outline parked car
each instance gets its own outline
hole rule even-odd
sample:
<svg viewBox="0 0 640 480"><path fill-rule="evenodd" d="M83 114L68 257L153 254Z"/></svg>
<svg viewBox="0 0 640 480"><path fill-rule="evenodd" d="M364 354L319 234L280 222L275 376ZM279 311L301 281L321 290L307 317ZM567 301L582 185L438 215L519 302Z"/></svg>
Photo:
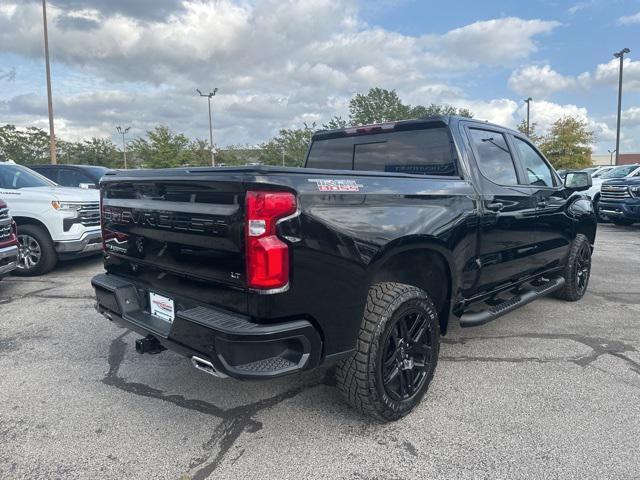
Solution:
<svg viewBox="0 0 640 480"><path fill-rule="evenodd" d="M11 216L8 208L5 202L0 199L0 280L17 268L19 251L18 245L16 225Z"/></svg>
<svg viewBox="0 0 640 480"><path fill-rule="evenodd" d="M56 165L48 165L37 165L29 166L29 168L46 177L58 185L66 187L73 187L89 189L98 189L100 179L109 169L103 166L75 165L60 164Z"/></svg>
<svg viewBox="0 0 640 480"><path fill-rule="evenodd" d="M337 363L336 385L350 404L366 414L393 421L409 413L425 394L436 367L441 336L455 320L465 327L482 325L549 293L568 301L578 301L587 290L596 225L592 202L578 191L590 188L592 178L585 172L570 172L563 183L542 154L519 132L472 119L441 117L319 132L314 135L304 168L256 167L143 170L107 173L101 181L105 272L93 277L98 309L105 317L145 336L135 342L138 353L156 353L168 347L190 358L195 368L219 377L266 379Z"/></svg>
<svg viewBox="0 0 640 480"><path fill-rule="evenodd" d="M53 269L59 260L100 253L101 239L99 201L99 191L61 187L34 171L11 162L0 162L0 197L5 200L17 224L20 247L20 259L18 267L14 274L28 276L43 274Z"/></svg>
<svg viewBox="0 0 640 480"><path fill-rule="evenodd" d="M609 218L614 224L621 225L630 225L636 222L640 222L640 176L608 180L603 183L601 187L601 195L599 205L600 215Z"/></svg>
<svg viewBox="0 0 640 480"><path fill-rule="evenodd" d="M605 166L599 168L591 174L592 178L599 178L614 168L616 167L614 166Z"/></svg>
<svg viewBox="0 0 640 480"><path fill-rule="evenodd" d="M608 218L604 216L600 213L599 204L601 196L600 189L603 182L611 179L624 178L631 178L640 176L640 164L631 164L627 165L615 166L606 173L597 178L592 179L592 186L587 192L588 196L593 199L595 209L599 220L605 222Z"/></svg>

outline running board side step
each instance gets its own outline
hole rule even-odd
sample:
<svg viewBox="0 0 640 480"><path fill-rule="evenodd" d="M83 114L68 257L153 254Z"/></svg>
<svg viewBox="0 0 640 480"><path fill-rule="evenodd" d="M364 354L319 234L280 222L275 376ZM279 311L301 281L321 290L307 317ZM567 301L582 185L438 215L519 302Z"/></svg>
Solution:
<svg viewBox="0 0 640 480"><path fill-rule="evenodd" d="M564 277L557 277L537 286L530 286L515 295L511 298L492 306L482 311L465 313L460 317L460 327L472 327L485 324L535 300L561 288L565 283Z"/></svg>

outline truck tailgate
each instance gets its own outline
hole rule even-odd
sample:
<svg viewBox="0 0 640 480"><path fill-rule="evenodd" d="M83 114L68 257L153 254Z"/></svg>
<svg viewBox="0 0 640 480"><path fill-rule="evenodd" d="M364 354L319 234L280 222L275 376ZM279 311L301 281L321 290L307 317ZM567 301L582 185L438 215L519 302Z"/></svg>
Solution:
<svg viewBox="0 0 640 480"><path fill-rule="evenodd" d="M133 266L148 266L158 270L176 274L197 280L218 282L229 286L243 288L245 284L244 250L243 233L244 187L237 177L232 177L228 180L191 179L187 182L177 178L155 179L114 179L104 182L101 189L102 215L105 249L107 254L126 261Z"/></svg>

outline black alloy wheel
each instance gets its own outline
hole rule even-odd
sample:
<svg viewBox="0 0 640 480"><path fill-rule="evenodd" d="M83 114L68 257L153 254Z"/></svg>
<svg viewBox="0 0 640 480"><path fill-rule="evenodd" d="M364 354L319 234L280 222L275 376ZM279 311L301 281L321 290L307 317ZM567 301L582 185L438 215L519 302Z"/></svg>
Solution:
<svg viewBox="0 0 640 480"><path fill-rule="evenodd" d="M409 309L399 314L395 322L391 327L387 335L384 359L381 365L381 372L384 388L388 395L395 400L408 400L421 390L433 361L433 332L430 327L432 324L425 313L410 307Z"/></svg>

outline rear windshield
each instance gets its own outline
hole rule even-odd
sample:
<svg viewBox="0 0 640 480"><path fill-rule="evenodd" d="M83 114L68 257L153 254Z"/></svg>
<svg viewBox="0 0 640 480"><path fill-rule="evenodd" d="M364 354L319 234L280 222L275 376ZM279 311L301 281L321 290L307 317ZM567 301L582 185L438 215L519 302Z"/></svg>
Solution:
<svg viewBox="0 0 640 480"><path fill-rule="evenodd" d="M458 175L452 141L447 127L433 127L416 130L398 131L356 136L315 140L312 144L306 166L308 168L356 170L447 176Z"/></svg>

